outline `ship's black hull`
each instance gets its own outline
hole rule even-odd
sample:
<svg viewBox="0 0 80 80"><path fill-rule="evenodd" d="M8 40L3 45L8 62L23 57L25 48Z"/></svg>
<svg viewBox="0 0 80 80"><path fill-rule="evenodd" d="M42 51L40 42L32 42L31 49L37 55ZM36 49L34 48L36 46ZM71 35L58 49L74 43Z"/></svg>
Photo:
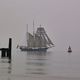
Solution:
<svg viewBox="0 0 80 80"><path fill-rule="evenodd" d="M45 51L49 48L20 48L21 51Z"/></svg>

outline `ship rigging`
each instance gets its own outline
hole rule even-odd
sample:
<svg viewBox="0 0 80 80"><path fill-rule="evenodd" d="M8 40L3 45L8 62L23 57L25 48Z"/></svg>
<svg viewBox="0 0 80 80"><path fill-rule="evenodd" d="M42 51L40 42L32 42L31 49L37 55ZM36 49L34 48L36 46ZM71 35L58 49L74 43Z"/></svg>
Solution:
<svg viewBox="0 0 80 80"><path fill-rule="evenodd" d="M33 24L33 33L32 35L29 31L28 33L28 24L27 27L27 36L26 34L27 38L27 46L19 46L19 47L21 51L45 51L49 48L53 47L54 45L48 36L44 28L43 26L42 28L41 24L37 29L35 33L34 28L34 21Z"/></svg>

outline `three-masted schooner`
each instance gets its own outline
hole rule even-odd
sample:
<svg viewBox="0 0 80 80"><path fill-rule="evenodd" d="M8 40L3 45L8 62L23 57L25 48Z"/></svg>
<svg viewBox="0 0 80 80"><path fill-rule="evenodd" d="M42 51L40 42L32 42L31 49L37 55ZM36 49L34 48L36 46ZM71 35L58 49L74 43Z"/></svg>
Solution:
<svg viewBox="0 0 80 80"><path fill-rule="evenodd" d="M36 32L33 31L33 34L29 33L27 29L27 46L19 46L20 50L23 51L45 51L49 48L53 47L54 45L48 36L44 28L40 25L40 27L38 27Z"/></svg>

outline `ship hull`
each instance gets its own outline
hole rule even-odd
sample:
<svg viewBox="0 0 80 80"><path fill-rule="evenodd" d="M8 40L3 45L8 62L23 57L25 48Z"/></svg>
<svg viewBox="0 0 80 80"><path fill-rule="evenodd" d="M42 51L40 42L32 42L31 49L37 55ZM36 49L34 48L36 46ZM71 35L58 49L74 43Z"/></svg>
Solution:
<svg viewBox="0 0 80 80"><path fill-rule="evenodd" d="M48 48L20 48L21 51L47 51Z"/></svg>

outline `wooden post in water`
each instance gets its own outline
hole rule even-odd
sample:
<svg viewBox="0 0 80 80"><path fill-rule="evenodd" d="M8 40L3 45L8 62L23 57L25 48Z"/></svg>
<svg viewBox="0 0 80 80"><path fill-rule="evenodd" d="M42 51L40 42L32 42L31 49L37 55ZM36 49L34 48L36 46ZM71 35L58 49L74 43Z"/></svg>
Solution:
<svg viewBox="0 0 80 80"><path fill-rule="evenodd" d="M13 39L9 38L9 44L7 54L7 58L8 56L9 60L11 60L11 56L12 44L12 40Z"/></svg>

